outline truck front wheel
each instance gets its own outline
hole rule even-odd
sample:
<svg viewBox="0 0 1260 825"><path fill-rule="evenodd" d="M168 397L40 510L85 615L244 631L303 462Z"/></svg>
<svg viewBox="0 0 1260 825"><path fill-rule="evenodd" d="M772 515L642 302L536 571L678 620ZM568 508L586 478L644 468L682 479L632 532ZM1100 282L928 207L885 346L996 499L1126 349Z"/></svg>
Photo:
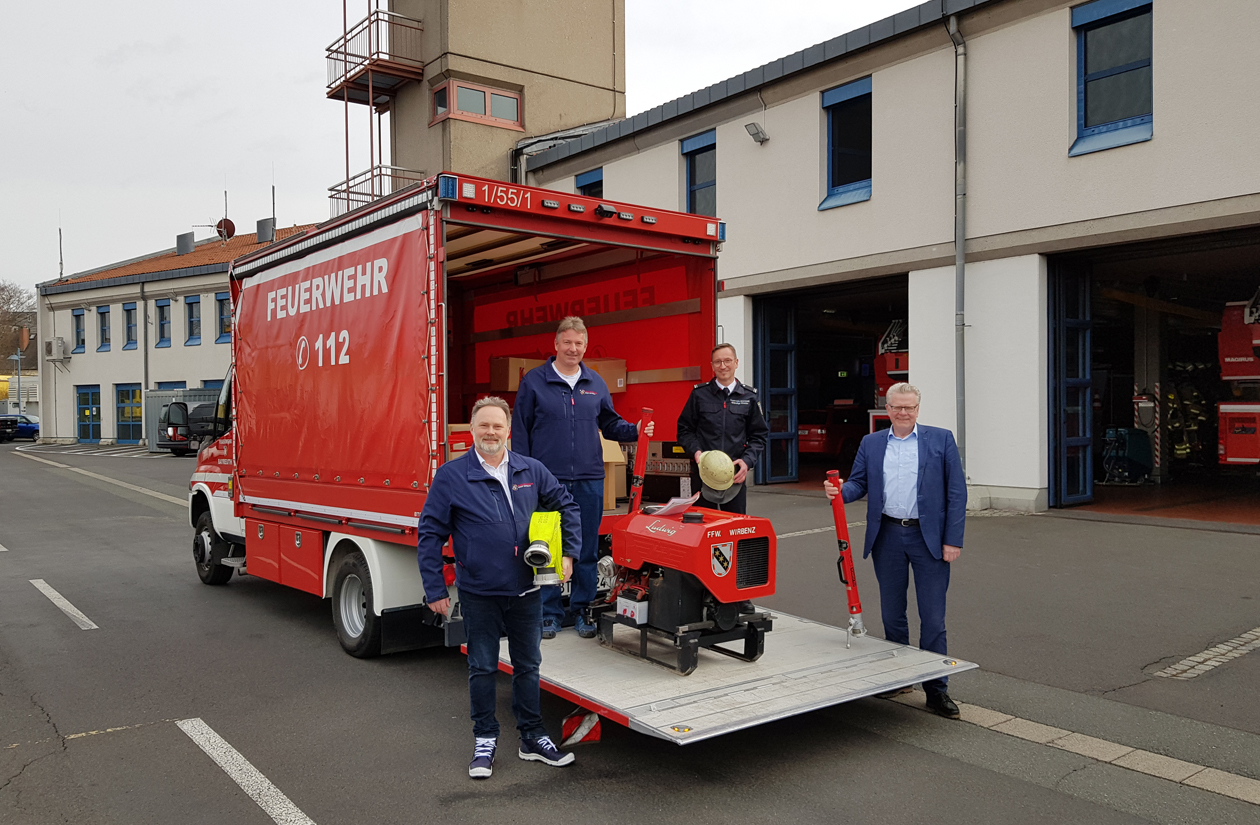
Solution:
<svg viewBox="0 0 1260 825"><path fill-rule="evenodd" d="M223 585L232 577L233 568L218 563L218 560L228 555L229 548L226 542L215 532L211 515L209 511L202 513L197 519L193 544L193 555L199 577L205 585Z"/></svg>
<svg viewBox="0 0 1260 825"><path fill-rule="evenodd" d="M373 611L373 590L370 571L366 560L361 552L355 550L342 558L335 573L332 594L332 607L333 619L340 644L347 653L358 658L371 658L379 655L381 650L381 619Z"/></svg>

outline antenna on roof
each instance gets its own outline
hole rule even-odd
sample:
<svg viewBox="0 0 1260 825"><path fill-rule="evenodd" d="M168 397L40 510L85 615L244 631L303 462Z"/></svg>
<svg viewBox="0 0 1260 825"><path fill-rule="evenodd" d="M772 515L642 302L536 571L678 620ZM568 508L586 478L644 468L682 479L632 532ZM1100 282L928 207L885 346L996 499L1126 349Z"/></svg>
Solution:
<svg viewBox="0 0 1260 825"><path fill-rule="evenodd" d="M224 217L214 224L200 225L194 225L194 228L202 227L213 228L221 241L221 245L225 245L227 241L233 238L236 232L234 222L227 217L228 205L228 193L225 188L224 195Z"/></svg>
<svg viewBox="0 0 1260 825"><path fill-rule="evenodd" d="M59 273L58 280L64 279L64 259L62 237L62 228L60 224L60 213L59 216L58 236L59 242Z"/></svg>

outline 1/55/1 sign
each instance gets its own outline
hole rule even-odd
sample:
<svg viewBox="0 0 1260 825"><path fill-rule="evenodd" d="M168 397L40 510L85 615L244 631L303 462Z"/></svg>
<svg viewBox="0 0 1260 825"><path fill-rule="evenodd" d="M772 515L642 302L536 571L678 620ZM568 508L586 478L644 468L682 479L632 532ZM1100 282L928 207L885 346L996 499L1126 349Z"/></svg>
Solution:
<svg viewBox="0 0 1260 825"><path fill-rule="evenodd" d="M489 203L514 207L521 207L530 208L532 192L501 185L482 184L483 200Z"/></svg>
<svg viewBox="0 0 1260 825"><path fill-rule="evenodd" d="M349 337L347 329L338 332L329 332L326 339L322 334L317 338L315 345L317 365L323 367L325 362L324 349L327 348L327 362L329 366L349 364L350 360L348 353ZM338 342L340 346L340 352L338 356L337 347Z"/></svg>

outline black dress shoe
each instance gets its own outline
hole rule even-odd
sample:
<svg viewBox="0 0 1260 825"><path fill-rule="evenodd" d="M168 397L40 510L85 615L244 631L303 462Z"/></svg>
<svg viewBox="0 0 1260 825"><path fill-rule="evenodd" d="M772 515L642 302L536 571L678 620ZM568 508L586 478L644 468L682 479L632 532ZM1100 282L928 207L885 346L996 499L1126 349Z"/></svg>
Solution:
<svg viewBox="0 0 1260 825"><path fill-rule="evenodd" d="M895 689L881 692L875 694L876 698L891 699L898 696L908 694L913 692L913 686L906 686Z"/></svg>
<svg viewBox="0 0 1260 825"><path fill-rule="evenodd" d="M946 718L953 719L960 719L961 714L958 705L949 697L947 693L943 693L935 696L929 696L926 701L926 705L927 709Z"/></svg>

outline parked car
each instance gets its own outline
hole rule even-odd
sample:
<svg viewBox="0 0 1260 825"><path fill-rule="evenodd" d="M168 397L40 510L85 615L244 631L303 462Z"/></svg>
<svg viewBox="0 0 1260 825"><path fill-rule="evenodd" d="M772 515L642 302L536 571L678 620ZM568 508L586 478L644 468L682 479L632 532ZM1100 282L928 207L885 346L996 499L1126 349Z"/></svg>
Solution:
<svg viewBox="0 0 1260 825"><path fill-rule="evenodd" d="M195 453L198 447L197 443L190 440L189 411L186 403L178 401L163 405L159 420L157 448L170 450L175 456L185 456Z"/></svg>
<svg viewBox="0 0 1260 825"><path fill-rule="evenodd" d="M855 405L829 407L823 410L803 410L798 413L798 449L800 454L815 454L835 456L850 462L856 453L857 445L868 430L867 411Z"/></svg>
<svg viewBox="0 0 1260 825"><path fill-rule="evenodd" d="M15 416L0 416L0 443L11 441L17 437L18 429L18 423Z"/></svg>
<svg viewBox="0 0 1260 825"><path fill-rule="evenodd" d="M29 439L33 441L39 439L39 420L36 415L22 414L0 416L0 418L14 419L16 422L16 433L15 437L21 439Z"/></svg>

